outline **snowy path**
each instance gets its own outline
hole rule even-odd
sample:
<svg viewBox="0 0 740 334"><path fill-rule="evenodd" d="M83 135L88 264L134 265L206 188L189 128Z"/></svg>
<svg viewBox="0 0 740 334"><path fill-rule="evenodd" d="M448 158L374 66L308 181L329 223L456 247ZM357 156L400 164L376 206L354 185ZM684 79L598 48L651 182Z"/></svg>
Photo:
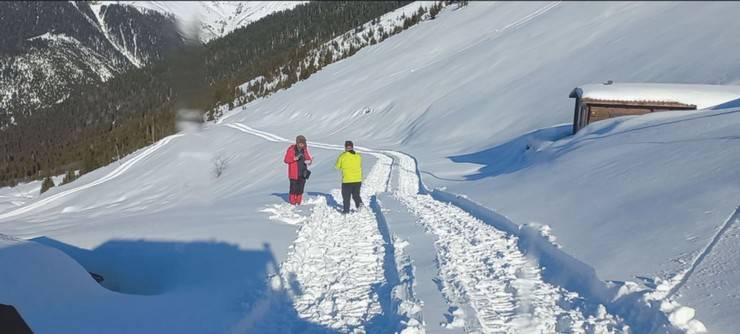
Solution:
<svg viewBox="0 0 740 334"><path fill-rule="evenodd" d="M312 199L315 205L311 216L301 227L286 260L281 266L281 284L292 292L295 307L301 318L344 332L352 331L368 322L372 318L381 314L381 306L373 287L383 282L384 276L382 264L383 252L383 241L371 212L365 210L346 217L328 205L324 196Z"/></svg>
<svg viewBox="0 0 740 334"><path fill-rule="evenodd" d="M309 218L301 227L293 246L281 268L282 285L290 288L293 294L295 307L301 317L343 332L350 332L360 328L369 323L375 317L382 316L382 307L375 287L383 283L385 276L383 265L384 250L382 237L378 230L376 219L372 211L364 209L345 216L338 211L335 205L328 205L326 197L318 196L311 199L314 208ZM379 161L365 180L362 196L365 203L370 203L370 198L375 192L384 190L390 169L390 163ZM333 201L340 202L341 196L336 189L332 193Z"/></svg>
<svg viewBox="0 0 740 334"><path fill-rule="evenodd" d="M467 331L481 330L486 333L557 332L622 332L622 323L604 311L603 306L593 306L590 315L582 313L577 295L551 285L542 280L539 267L518 250L515 236L509 236L478 220L456 206L434 200L430 195L419 194L419 181L414 159L404 154L393 153L399 164L399 184L395 196L414 214L427 230L436 236L436 245L440 272L446 297L461 308L454 313L455 319L450 325L454 327L465 327Z"/></svg>
<svg viewBox="0 0 740 334"><path fill-rule="evenodd" d="M408 310L414 307L399 307L399 305L415 304L403 298L413 298L411 278L398 274L404 269L403 253L396 253L380 212L369 208L374 206L376 194L386 191L390 180L392 159L386 155L371 153L377 157L377 161L363 182L361 193L365 208L346 215L339 213L338 203L342 202L340 189L333 189L330 195L309 197L306 204L313 206L309 217L299 217L290 207L276 206L264 210L272 214L271 218L300 225L297 237L280 269L280 275L273 278L273 285L289 290L295 308L301 318L340 332L394 332L403 327L421 326L417 321L408 321L413 315ZM237 123L229 123L228 127L275 142L290 142L286 139ZM343 150L341 146L309 142L312 147L336 150ZM391 296L396 287L406 287L406 293L396 292L400 297ZM401 270L390 262L401 264Z"/></svg>
<svg viewBox="0 0 740 334"><path fill-rule="evenodd" d="M382 202L383 208L389 211L386 215L390 228L400 241L401 245L397 246L396 249L402 248L406 253L411 268L415 284L414 289L417 296L423 297L423 307L422 312L426 333L443 333L447 334L462 333L462 329L445 328L445 324L451 316L450 307L438 285L439 280L436 259L435 241L433 235L425 232L424 227L417 223L416 217L409 213L405 206L390 194L384 194L378 197Z"/></svg>

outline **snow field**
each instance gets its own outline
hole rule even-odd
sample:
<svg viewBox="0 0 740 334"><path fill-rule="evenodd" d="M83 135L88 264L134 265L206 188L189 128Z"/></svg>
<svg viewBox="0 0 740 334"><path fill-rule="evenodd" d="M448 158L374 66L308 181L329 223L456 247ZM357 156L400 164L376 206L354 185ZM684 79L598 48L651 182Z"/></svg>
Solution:
<svg viewBox="0 0 740 334"><path fill-rule="evenodd" d="M436 240L435 247L442 292L447 299L453 318L446 326L475 332L492 333L562 332L567 333L617 333L630 331L624 321L607 311L606 307L543 280L540 265L517 249L518 234L502 232L474 217L459 206L438 201L429 195L419 193L425 189L420 183L415 158L401 153L358 148L362 153L377 157L376 162L365 179L362 193L365 209L343 216L337 211L341 198L339 189L305 199L307 206L295 207L284 204L270 204L262 211L271 214L271 218L299 226L298 234L277 274L271 280L274 291L287 290L289 297L288 305L292 304L301 320L341 332L382 332L391 326L410 333L426 332L426 324L422 314L424 296L415 294L413 259L403 252L407 244L391 235L384 219L382 205L375 196L379 193L392 191L395 196ZM703 324L694 319L694 311L670 300L653 300L673 326L663 327L668 332L704 332ZM168 143L164 140L130 159L99 179L43 199L37 206L49 203L52 196L62 195L76 189L83 189L114 179ZM285 138L236 123L223 125L272 142L286 142ZM339 145L311 143L312 147L341 150ZM264 307L252 307L251 313L270 308L276 301L267 300ZM302 213L311 207L309 216ZM733 215L727 226L736 220ZM386 295L383 286L390 287ZM633 322L641 324L639 318Z"/></svg>
<svg viewBox="0 0 740 334"><path fill-rule="evenodd" d="M341 136L382 147L415 152L436 201L425 199L413 160L390 166L408 178L398 186L401 197L387 204L414 204L409 210L429 232L428 254L436 256L445 293L458 308L449 310L457 317L449 321L469 331L485 332L480 310L502 312L497 325L523 331L551 326L566 332L615 331L610 326L621 317L637 333L676 333L704 331L695 315L707 324L708 332L734 333L738 304L738 221L732 219L720 225L737 204L736 159L738 110L655 115L616 119L597 124L569 139L551 135L529 147L528 132L571 121L572 101L565 96L572 88L590 82L682 82L738 84L738 73L732 45L715 38L736 25L733 3L496 3L474 2L460 10L447 10L431 24L424 23L322 70L308 80L231 112L228 118L281 134L301 132L314 139L329 141ZM92 203L111 186L145 188L131 169L111 183L8 218L4 232L29 238L37 235L68 236L70 243L86 243L93 225L103 238L153 236L198 239L207 236L240 244L249 238L272 241L282 263L296 227L268 223L253 214L273 199L251 188L234 189L270 176L270 167L252 164L235 165L216 185L218 190L229 190L228 196L205 196L234 199L219 207L197 207L213 224L196 233L202 222L181 223L181 216L161 215L157 224L126 218L104 227L100 206L67 219L51 211L62 203ZM303 209L274 205L270 213L277 219L292 217L310 223L311 215L327 224L334 216L335 197L328 186L323 195L310 197ZM390 284L388 258L394 259L398 268L409 268L401 256L403 242L390 242L383 230L382 210L372 210L381 235L382 286ZM549 225L562 248L532 239L534 222ZM104 175L113 167L43 195L42 200ZM495 290L489 280L503 279L503 292L485 300L473 292ZM602 194L608 188L607 199L583 211L576 209L581 201ZM489 212L509 216L510 229L480 214ZM248 233L225 224L227 220L253 223ZM252 133L277 143L286 139L255 129ZM265 143L248 150L273 152L279 145ZM437 196L441 187L450 194L461 194L458 202ZM390 318L383 294L378 297L382 318ZM267 182L259 190L269 194L280 184ZM149 320L134 311L118 318ZM519 299L528 289L543 289L538 295ZM402 281L414 272L398 269L398 281ZM325 213L302 215L309 207ZM499 254L515 263L495 262ZM226 124L247 133L245 125ZM539 252L520 246L529 241ZM164 185L162 194L177 193ZM434 329L408 326L407 331ZM476 232L458 235L462 227ZM163 155L162 160L176 160L177 156ZM430 294L420 294L420 306ZM682 65L701 62L702 68ZM151 156L143 165L160 159ZM69 324L83 320L72 316ZM643 284L628 282L637 277ZM162 313L154 317L170 320ZM465 205L463 199L479 206Z"/></svg>
<svg viewBox="0 0 740 334"><path fill-rule="evenodd" d="M737 262L740 252L736 246L740 243L740 208L738 208L723 229L724 233L718 238L711 252L706 253L701 262L697 263L689 280L677 290L677 301L690 305L695 308L703 321L709 317L718 319L718 321L706 322L707 332L730 333L736 331L736 316L737 312L733 305L737 305L740 295L736 293L737 280L721 278L722 274L728 272L737 274L738 270L733 268L733 264ZM711 313L705 312L701 314L701 310L711 310ZM711 289L711 293L707 293L706 289Z"/></svg>
<svg viewBox="0 0 740 334"><path fill-rule="evenodd" d="M391 155L397 159L398 181L396 196L438 240L436 244L444 293L451 304L460 306L453 312L454 318L448 326L489 333L506 332L621 333L629 330L620 320L607 313L603 306L587 306L577 295L544 282L540 276L540 269L518 250L516 237L507 235L479 221L455 206L438 202L428 195L419 195L419 182L414 159L398 152L373 153L379 159L364 182L362 197L367 206L374 194L388 190L394 165ZM373 293L372 285L383 283L383 240L377 230L376 219L368 209L342 216L327 203L327 197L319 196L311 200L314 205L311 215L302 226L285 262L281 267L281 285L294 288L294 304L301 318L342 331L357 331L373 317L381 315L380 297ZM419 315L424 303L413 295L413 283L407 283L413 276L412 260L404 257L402 250L404 243L396 240L394 254L401 284L394 288L394 296L401 301L398 312L409 318L407 332L423 332L423 319ZM286 139L233 122L227 126L273 141ZM335 189L328 200L337 203L342 201L339 189ZM341 149L338 145L310 143L314 147Z"/></svg>
<svg viewBox="0 0 740 334"><path fill-rule="evenodd" d="M4 213L0 214L0 220L4 220L9 218L28 213L47 204L75 193L112 180L118 177L140 161L148 157L162 147L166 145L172 140L183 135L181 134L175 134L162 139L155 144L143 149L140 154L132 155L133 156L117 168L105 176L87 184L70 189L61 192L32 203Z"/></svg>

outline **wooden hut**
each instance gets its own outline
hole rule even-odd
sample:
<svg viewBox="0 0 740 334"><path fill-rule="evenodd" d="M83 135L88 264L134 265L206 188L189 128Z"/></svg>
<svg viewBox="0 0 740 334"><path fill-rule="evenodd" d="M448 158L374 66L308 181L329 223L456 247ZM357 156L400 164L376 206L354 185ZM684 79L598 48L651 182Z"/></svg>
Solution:
<svg viewBox="0 0 740 334"><path fill-rule="evenodd" d="M621 116L638 115L659 111L704 109L734 100L740 99L740 86L711 85L671 84L636 84L624 83L616 84L610 81L603 84L594 84L577 87L568 96L575 99L575 103L573 123L573 134L592 122Z"/></svg>

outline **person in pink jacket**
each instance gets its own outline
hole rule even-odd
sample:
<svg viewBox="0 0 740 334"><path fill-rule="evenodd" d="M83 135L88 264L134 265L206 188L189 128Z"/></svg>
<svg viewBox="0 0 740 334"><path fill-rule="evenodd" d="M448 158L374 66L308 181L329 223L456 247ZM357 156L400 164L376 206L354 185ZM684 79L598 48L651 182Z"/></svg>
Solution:
<svg viewBox="0 0 740 334"><path fill-rule="evenodd" d="M289 198L290 204L297 205L301 204L302 200L302 195L304 191L305 184L310 174L310 172L306 166L312 164L312 158L310 154L306 142L306 138L302 135L296 136L296 143L292 145L288 148L283 161L288 165L288 174L290 183Z"/></svg>

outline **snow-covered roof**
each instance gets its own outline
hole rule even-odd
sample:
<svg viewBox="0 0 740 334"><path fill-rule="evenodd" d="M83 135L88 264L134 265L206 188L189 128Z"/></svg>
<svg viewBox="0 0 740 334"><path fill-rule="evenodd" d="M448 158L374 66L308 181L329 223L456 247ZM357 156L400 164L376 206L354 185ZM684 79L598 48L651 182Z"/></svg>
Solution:
<svg viewBox="0 0 740 334"><path fill-rule="evenodd" d="M734 100L740 99L740 86L732 85L677 84L639 83L606 83L604 84L589 84L578 87L571 93L571 97L578 97L596 100L627 101L675 102L690 105L696 105L697 109L704 109Z"/></svg>

